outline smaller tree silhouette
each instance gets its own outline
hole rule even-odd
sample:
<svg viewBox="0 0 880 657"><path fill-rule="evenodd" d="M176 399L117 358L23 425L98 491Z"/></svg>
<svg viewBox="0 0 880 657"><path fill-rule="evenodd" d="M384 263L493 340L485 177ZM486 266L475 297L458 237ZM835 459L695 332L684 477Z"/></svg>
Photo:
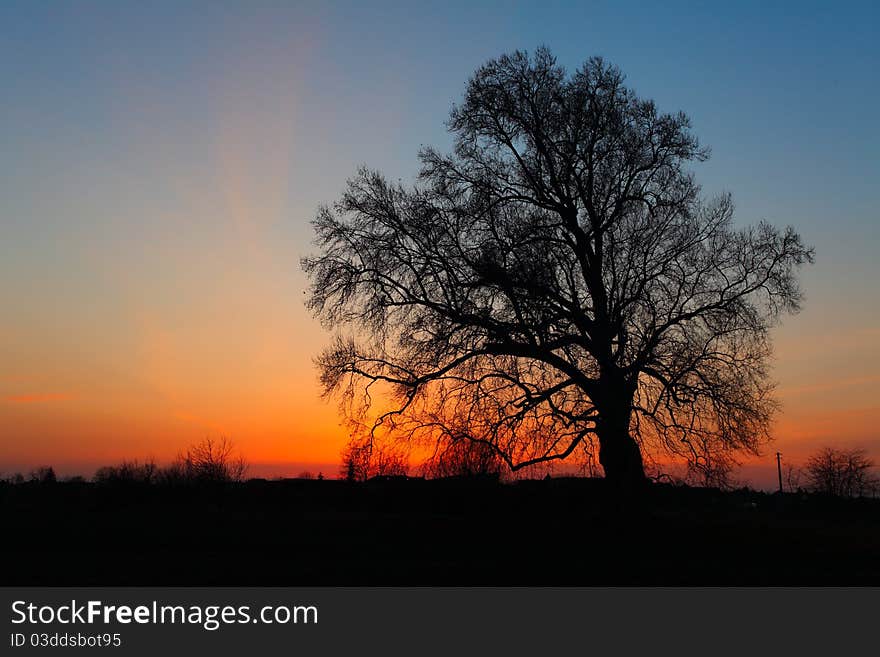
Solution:
<svg viewBox="0 0 880 657"><path fill-rule="evenodd" d="M155 462L151 460L141 463L135 459L134 461L124 461L116 466L105 466L98 469L93 478L93 482L101 484L150 484L155 482L161 472Z"/></svg>
<svg viewBox="0 0 880 657"><path fill-rule="evenodd" d="M880 480L872 471L875 465L863 449L837 449L826 447L809 457L805 469L808 486L811 491L841 497L859 497L875 494L880 486Z"/></svg>
<svg viewBox="0 0 880 657"><path fill-rule="evenodd" d="M30 481L37 482L43 484L51 484L56 482L57 478L54 469L50 466L43 466L38 468L37 468L30 473Z"/></svg>
<svg viewBox="0 0 880 657"><path fill-rule="evenodd" d="M174 463L163 472L163 479L167 482L188 482L211 483L239 482L243 480L248 466L242 455L236 452L233 442L226 437L215 439L209 437L190 446L185 453L179 455Z"/></svg>
<svg viewBox="0 0 880 657"><path fill-rule="evenodd" d="M426 476L434 478L454 477L499 476L505 468L503 460L498 453L492 446L485 443L463 439L447 442L439 447L437 452L427 459L421 468Z"/></svg>
<svg viewBox="0 0 880 657"><path fill-rule="evenodd" d="M740 485L732 476L733 470L741 464L735 458L732 450L714 449L698 434L683 441L690 451L687 460L685 479L686 484L709 488L716 488L724 490L730 490Z"/></svg>
<svg viewBox="0 0 880 657"><path fill-rule="evenodd" d="M350 482L363 481L367 479L369 472L369 447L362 441L352 439L343 449L341 455L340 478Z"/></svg>
<svg viewBox="0 0 880 657"><path fill-rule="evenodd" d="M409 469L408 459L405 454L393 448L393 446L383 446L378 448L374 448L370 454L369 477L384 477L407 476Z"/></svg>
<svg viewBox="0 0 880 657"><path fill-rule="evenodd" d="M785 471L785 480L788 490L793 493L801 491L801 482L803 474L803 470L787 463Z"/></svg>
<svg viewBox="0 0 880 657"><path fill-rule="evenodd" d="M353 437L343 449L341 455L340 478L349 481L364 481L372 477L395 476L405 476L409 469L408 461L405 455L389 446L376 446L368 439Z"/></svg>

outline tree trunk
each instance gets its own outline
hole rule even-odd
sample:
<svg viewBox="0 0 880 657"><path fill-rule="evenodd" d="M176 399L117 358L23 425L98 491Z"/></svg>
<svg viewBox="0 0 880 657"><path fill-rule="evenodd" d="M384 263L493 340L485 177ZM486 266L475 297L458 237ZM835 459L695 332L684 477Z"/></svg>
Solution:
<svg viewBox="0 0 880 657"><path fill-rule="evenodd" d="M617 381L613 383L609 382L597 404L600 415L596 428L599 444L599 461L603 468L606 480L613 485L623 490L634 490L642 488L647 482L639 445L629 433L634 391L634 386Z"/></svg>

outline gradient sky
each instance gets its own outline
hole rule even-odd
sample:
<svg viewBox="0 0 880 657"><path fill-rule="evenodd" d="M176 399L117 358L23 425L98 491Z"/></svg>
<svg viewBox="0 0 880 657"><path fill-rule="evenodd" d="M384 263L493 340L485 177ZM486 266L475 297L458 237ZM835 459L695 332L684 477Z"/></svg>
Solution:
<svg viewBox="0 0 880 657"><path fill-rule="evenodd" d="M870 3L631 3L468 3L7 2L0 11L0 473L52 463L61 471L90 473L96 465L128 458L170 459L182 446L207 435L230 435L260 472L334 471L345 436L333 404L320 401L312 360L329 338L303 308L305 282L298 260L311 249L311 220L319 204L334 201L359 164L369 164L393 178L413 179L420 144L449 145L443 122L475 67L505 51L547 44L570 69L596 53L619 65L638 94L655 99L662 110L685 110L713 157L694 169L706 192L732 191L740 223L794 224L817 251L817 262L805 272L806 308L778 329L775 371L784 410L775 428L776 448L792 463L823 444L864 447L880 461L880 325L877 191L880 187L878 10Z"/></svg>

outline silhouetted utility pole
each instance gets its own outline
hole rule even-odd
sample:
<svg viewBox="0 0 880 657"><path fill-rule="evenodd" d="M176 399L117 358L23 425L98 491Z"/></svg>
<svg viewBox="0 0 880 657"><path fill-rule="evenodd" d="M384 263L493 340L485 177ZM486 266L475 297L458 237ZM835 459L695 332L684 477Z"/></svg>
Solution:
<svg viewBox="0 0 880 657"><path fill-rule="evenodd" d="M783 485L781 467L781 453L777 451L776 455L778 475L779 491L781 493L783 493Z"/></svg>

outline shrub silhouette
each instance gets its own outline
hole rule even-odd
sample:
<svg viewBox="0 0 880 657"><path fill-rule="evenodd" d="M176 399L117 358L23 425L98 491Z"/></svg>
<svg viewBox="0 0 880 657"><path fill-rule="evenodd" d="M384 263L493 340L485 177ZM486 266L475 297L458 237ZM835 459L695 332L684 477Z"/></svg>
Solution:
<svg viewBox="0 0 880 657"><path fill-rule="evenodd" d="M405 455L389 446L372 445L371 441L353 437L341 452L340 478L349 481L363 481L375 477L394 477L408 475L409 465Z"/></svg>
<svg viewBox="0 0 880 657"><path fill-rule="evenodd" d="M459 477L500 476L505 469L504 461L493 448L487 444L465 440L459 440L447 444L424 463L422 469L425 475L432 478Z"/></svg>
<svg viewBox="0 0 880 657"><path fill-rule="evenodd" d="M115 466L105 466L98 469L94 475L93 482L100 484L153 484L159 479L160 470L153 460L142 463L136 461L124 461L120 464Z"/></svg>
<svg viewBox="0 0 880 657"><path fill-rule="evenodd" d="M136 460L123 462L114 466L105 466L98 469L93 478L94 483L108 485L169 485L238 482L242 481L248 467L242 455L236 451L233 442L223 436L219 439L207 438L190 446L169 465L161 468L152 460L141 462Z"/></svg>
<svg viewBox="0 0 880 657"><path fill-rule="evenodd" d="M173 464L160 473L161 479L167 483L222 483L242 481L247 470L248 466L242 455L236 452L232 441L224 436L219 439L207 438L189 447L185 453L179 455Z"/></svg>
<svg viewBox="0 0 880 657"><path fill-rule="evenodd" d="M45 484L49 484L56 483L57 479L54 469L50 466L44 466L37 468L30 473L30 481Z"/></svg>
<svg viewBox="0 0 880 657"><path fill-rule="evenodd" d="M880 486L880 480L871 472L875 465L863 449L838 449L825 447L810 457L806 463L805 472L809 489L815 492L841 497L861 497L875 494Z"/></svg>

